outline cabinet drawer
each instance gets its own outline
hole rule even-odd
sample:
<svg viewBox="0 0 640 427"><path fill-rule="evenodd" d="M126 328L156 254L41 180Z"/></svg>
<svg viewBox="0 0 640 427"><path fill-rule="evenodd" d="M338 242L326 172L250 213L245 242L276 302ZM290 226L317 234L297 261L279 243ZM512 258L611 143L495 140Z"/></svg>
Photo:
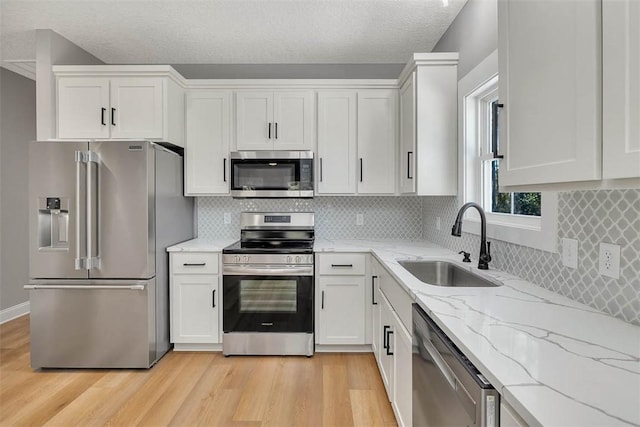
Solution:
<svg viewBox="0 0 640 427"><path fill-rule="evenodd" d="M187 253L171 253L172 267L172 274L218 274L219 270L219 257L218 253L192 252Z"/></svg>
<svg viewBox="0 0 640 427"><path fill-rule="evenodd" d="M330 254L319 254L318 261L319 265L318 272L321 275L365 275L365 254L341 253L332 253Z"/></svg>

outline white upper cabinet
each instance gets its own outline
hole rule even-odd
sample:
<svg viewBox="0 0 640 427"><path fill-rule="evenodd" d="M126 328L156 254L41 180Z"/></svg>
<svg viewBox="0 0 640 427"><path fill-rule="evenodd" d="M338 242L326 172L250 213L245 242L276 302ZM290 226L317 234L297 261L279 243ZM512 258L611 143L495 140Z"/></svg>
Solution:
<svg viewBox="0 0 640 427"><path fill-rule="evenodd" d="M192 195L229 194L229 185L228 178L231 120L231 91L203 90L187 93L186 98L186 130L185 153L185 195Z"/></svg>
<svg viewBox="0 0 640 427"><path fill-rule="evenodd" d="M416 53L400 76L400 155L399 172L400 192L405 194L428 195L457 195L457 71L458 53Z"/></svg>
<svg viewBox="0 0 640 427"><path fill-rule="evenodd" d="M602 128L601 103L602 84L601 65L601 0L514 1L498 0L499 87L500 101L504 106L500 114L500 146L504 160L500 162L500 184L507 186L595 180L601 179Z"/></svg>
<svg viewBox="0 0 640 427"><path fill-rule="evenodd" d="M176 72L168 66L100 66L54 66L53 70L57 80L57 137L61 139L144 139L166 141L183 147L184 135L184 93Z"/></svg>
<svg viewBox="0 0 640 427"><path fill-rule="evenodd" d="M240 91L236 93L236 150L313 150L313 97L311 91L260 92Z"/></svg>
<svg viewBox="0 0 640 427"><path fill-rule="evenodd" d="M104 78L66 78L58 80L57 112L58 124L58 138L86 138L107 139L110 135L109 80Z"/></svg>
<svg viewBox="0 0 640 427"><path fill-rule="evenodd" d="M415 176L416 172L415 165L416 146L415 123L415 95L414 91L415 87L415 74L413 72L401 88L399 93L400 101L400 148L401 152L400 161L400 193L415 193L416 189L416 181Z"/></svg>
<svg viewBox="0 0 640 427"><path fill-rule="evenodd" d="M356 190L356 151L357 147L356 132L357 121L356 112L357 95L355 91L320 91L318 95L318 143L316 167L317 194L354 194Z"/></svg>
<svg viewBox="0 0 640 427"><path fill-rule="evenodd" d="M378 90L358 91L357 118L357 143L358 171L356 179L357 185L357 192L361 194L393 194L396 190L396 140L397 90Z"/></svg>
<svg viewBox="0 0 640 427"><path fill-rule="evenodd" d="M602 3L603 41L603 179L640 177L640 2L636 0L607 0Z"/></svg>
<svg viewBox="0 0 640 427"><path fill-rule="evenodd" d="M133 139L138 138L161 139L163 135L163 83L161 78L121 78L112 80L110 84L110 109L111 137L115 139Z"/></svg>

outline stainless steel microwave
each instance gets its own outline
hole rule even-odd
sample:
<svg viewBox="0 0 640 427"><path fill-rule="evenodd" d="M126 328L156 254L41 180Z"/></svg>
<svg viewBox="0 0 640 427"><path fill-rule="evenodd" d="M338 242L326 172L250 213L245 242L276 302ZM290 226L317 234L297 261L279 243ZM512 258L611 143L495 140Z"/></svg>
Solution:
<svg viewBox="0 0 640 427"><path fill-rule="evenodd" d="M313 198L314 192L313 151L241 151L231 153L230 159L231 165L231 196L238 198Z"/></svg>

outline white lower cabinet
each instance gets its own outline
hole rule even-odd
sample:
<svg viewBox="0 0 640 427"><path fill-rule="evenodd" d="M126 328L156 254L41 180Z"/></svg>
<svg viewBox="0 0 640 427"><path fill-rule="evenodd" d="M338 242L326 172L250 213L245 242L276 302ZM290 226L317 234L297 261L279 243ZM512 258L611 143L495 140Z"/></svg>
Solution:
<svg viewBox="0 0 640 427"><path fill-rule="evenodd" d="M377 277L374 283L374 301L377 302L372 311L373 333L373 348L383 382L399 426L412 426L412 337L411 324L406 325L398 314L411 308L411 299L404 299L400 300L402 306L395 307L382 289L392 290L397 286L398 292L406 294L400 286L377 261L373 261L372 271Z"/></svg>
<svg viewBox="0 0 640 427"><path fill-rule="evenodd" d="M352 345L365 344L365 276L320 276L318 282L320 294L319 301L315 304L318 315L318 322L316 340L317 344L337 344Z"/></svg>
<svg viewBox="0 0 640 427"><path fill-rule="evenodd" d="M365 288L367 255L360 253L317 253L316 258L316 291L315 314L316 330L315 336L316 344L325 345L363 345L367 343L366 315L369 311L366 305L367 293Z"/></svg>
<svg viewBox="0 0 640 427"><path fill-rule="evenodd" d="M220 321L222 298L220 290L219 255L214 253L171 253L170 258L171 271L170 278L170 326L171 342L175 344L175 350L186 350L211 349L203 345L221 343Z"/></svg>

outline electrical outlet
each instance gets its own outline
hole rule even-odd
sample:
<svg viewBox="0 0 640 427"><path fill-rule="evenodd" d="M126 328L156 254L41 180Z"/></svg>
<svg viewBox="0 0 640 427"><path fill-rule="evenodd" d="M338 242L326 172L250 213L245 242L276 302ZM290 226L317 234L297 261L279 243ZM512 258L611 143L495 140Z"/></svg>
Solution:
<svg viewBox="0 0 640 427"><path fill-rule="evenodd" d="M224 224L231 224L231 213L226 212L223 214Z"/></svg>
<svg viewBox="0 0 640 427"><path fill-rule="evenodd" d="M599 248L599 272L601 275L617 279L619 278L620 262L620 246L606 243L600 243Z"/></svg>
<svg viewBox="0 0 640 427"><path fill-rule="evenodd" d="M363 215L362 213L358 213L356 216L356 225L361 226L363 225L364 221Z"/></svg>
<svg viewBox="0 0 640 427"><path fill-rule="evenodd" d="M441 217L436 217L436 230L441 230Z"/></svg>
<svg viewBox="0 0 640 427"><path fill-rule="evenodd" d="M578 265L578 241L574 239L564 238L562 240L562 262L564 266L576 269Z"/></svg>

